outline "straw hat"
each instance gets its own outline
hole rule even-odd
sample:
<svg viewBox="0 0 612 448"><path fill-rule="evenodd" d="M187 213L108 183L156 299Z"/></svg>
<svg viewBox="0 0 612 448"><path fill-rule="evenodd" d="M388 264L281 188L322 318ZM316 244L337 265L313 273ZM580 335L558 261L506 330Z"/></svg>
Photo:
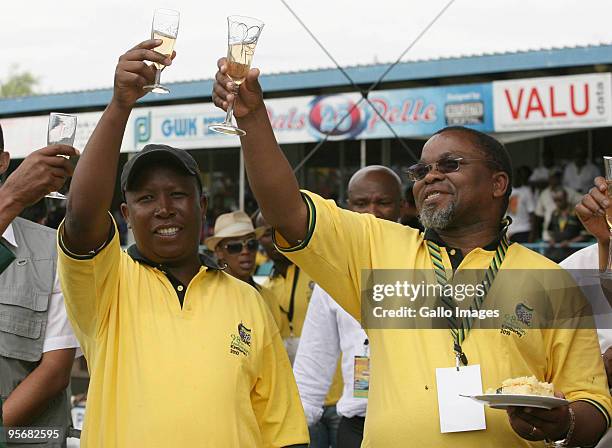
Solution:
<svg viewBox="0 0 612 448"><path fill-rule="evenodd" d="M248 215L242 211L229 212L218 216L214 225L214 235L206 239L205 243L209 249L214 251L216 247L221 240L226 238L241 237L253 233L255 234L255 238L259 239L265 231L265 227L261 227L255 228L252 223Z"/></svg>

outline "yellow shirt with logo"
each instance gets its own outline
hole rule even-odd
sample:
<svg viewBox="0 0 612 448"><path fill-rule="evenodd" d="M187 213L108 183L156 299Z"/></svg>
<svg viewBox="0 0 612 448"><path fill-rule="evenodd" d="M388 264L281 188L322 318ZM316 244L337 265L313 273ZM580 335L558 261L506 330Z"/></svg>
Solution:
<svg viewBox="0 0 612 448"><path fill-rule="evenodd" d="M369 329L371 360L369 400L363 447L471 447L542 446L541 442L531 443L521 438L511 429L506 412L485 407L487 430L441 434L440 429L435 369L454 366L453 340L448 329ZM304 197L309 209L309 228L307 238L296 247L289 247L279 234L275 235L280 250L303 269L351 314L359 320L361 312L362 269L415 269L432 270L433 266L422 234L416 230L367 215L354 213L338 208L333 201L328 201L306 191ZM473 329L462 345L471 365L481 365L483 390L499 387L506 378L535 375L538 379L553 383L556 390L563 391L569 401L584 400L594 405L609 422L612 406L595 330L591 329L531 329L520 337L515 333L504 334L498 329ZM557 265L518 244L512 244L508 250L502 269L560 269ZM478 248L466 255L458 268L487 269L494 252ZM441 248L446 270L452 270L447 250ZM517 282L511 290L503 292L512 296L521 284ZM498 294L492 288L486 300Z"/></svg>
<svg viewBox="0 0 612 448"><path fill-rule="evenodd" d="M264 287L270 290L277 298L281 312L281 325L279 326L282 338L296 337L300 337L311 295L315 285L310 276L305 272L296 268L296 265L292 264L288 268L285 276L275 273L268 277L264 283ZM342 395L343 383L341 370L339 361L332 384L326 397L324 403L327 407L336 404ZM293 334L292 333L289 318L289 313L291 297L296 272L299 274L296 282L294 296L294 310L292 322Z"/></svg>
<svg viewBox="0 0 612 448"><path fill-rule="evenodd" d="M293 336L300 337L311 295L314 287L314 283L308 274L298 269L293 264L288 267L285 276L275 273L268 277L264 283L264 287L268 288L277 298L280 307L283 324L280 326L281 336L283 339L291 336L290 322L288 317L294 280L296 272L298 272L298 276L295 287L294 296L294 308L292 320Z"/></svg>
<svg viewBox="0 0 612 448"><path fill-rule="evenodd" d="M281 447L308 442L308 432L296 385L282 340L266 304L251 286L220 271L203 266L187 287L182 309L170 280L160 270L135 261L120 248L117 230L108 245L92 258L72 256L62 247L60 227L59 273L68 314L87 359L91 376L84 429L81 444L83 448L145 447L150 448L186 447Z"/></svg>

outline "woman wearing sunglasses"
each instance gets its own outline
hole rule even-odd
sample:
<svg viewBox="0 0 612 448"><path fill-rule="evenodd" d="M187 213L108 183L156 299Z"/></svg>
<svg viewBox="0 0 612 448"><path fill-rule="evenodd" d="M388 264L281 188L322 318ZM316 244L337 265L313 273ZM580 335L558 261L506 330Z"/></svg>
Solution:
<svg viewBox="0 0 612 448"><path fill-rule="evenodd" d="M260 294L270 309L276 323L280 329L281 318L279 305L277 299L272 291L257 284L252 277L256 266L255 262L259 243L258 239L266 232L264 227L255 228L247 214L241 211L230 212L218 216L214 225L214 235L205 240L207 247L214 252L220 264L228 274L253 286Z"/></svg>

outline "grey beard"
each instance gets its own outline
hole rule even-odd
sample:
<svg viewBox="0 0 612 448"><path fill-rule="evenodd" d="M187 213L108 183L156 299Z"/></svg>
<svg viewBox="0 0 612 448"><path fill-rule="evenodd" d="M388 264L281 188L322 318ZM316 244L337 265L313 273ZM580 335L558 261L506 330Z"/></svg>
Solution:
<svg viewBox="0 0 612 448"><path fill-rule="evenodd" d="M425 207L420 211L419 219L425 228L430 228L440 230L446 229L452 221L455 215L455 203L451 202L446 208L440 208L431 206L429 207Z"/></svg>

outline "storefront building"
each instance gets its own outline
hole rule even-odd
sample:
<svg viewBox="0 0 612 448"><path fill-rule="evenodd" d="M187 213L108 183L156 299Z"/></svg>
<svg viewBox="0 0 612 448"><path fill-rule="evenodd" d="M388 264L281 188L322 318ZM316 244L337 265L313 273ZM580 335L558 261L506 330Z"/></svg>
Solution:
<svg viewBox="0 0 612 448"><path fill-rule="evenodd" d="M556 160L570 159L577 146L587 150L590 159L599 164L602 155L611 154L609 147L612 137L612 45L595 46L508 53L400 63L380 80L388 65L383 64L353 67L346 70L356 85L365 92L375 85L366 100L338 70L332 69L265 75L261 79L269 115L279 142L293 166L310 156L297 174L302 186L343 202L346 182L354 171L367 164L383 164L400 171L418 159L424 141L434 132L447 125L464 125L493 134L506 143L515 166L537 167L545 150L553 151ZM123 142L121 163L148 143L163 143L190 150L202 168L202 179L210 198L210 219L221 211L240 207L253 208L241 167L238 138L208 131L208 124L222 121L225 114L211 103L212 79L170 84L171 95L150 95L143 98L131 115ZM0 100L0 123L4 130L6 147L14 159L24 158L31 150L44 147L48 114L52 111L75 113L79 121L75 147L83 149L113 91L107 89ZM309 153L325 139L314 154Z"/></svg>

